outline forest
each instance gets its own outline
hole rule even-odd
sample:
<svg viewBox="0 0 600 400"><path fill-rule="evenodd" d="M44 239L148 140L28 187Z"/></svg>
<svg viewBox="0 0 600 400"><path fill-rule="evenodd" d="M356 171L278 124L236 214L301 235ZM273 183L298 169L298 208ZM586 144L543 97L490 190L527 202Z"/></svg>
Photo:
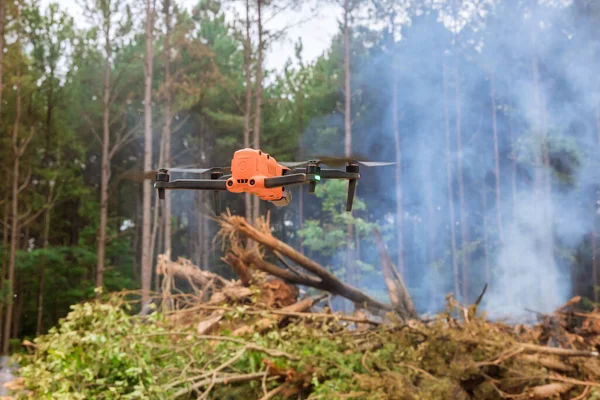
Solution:
<svg viewBox="0 0 600 400"><path fill-rule="evenodd" d="M294 187L291 205L279 208L248 195L224 194L221 206L251 222L268 217L273 235L380 302L388 297L375 231L379 230L419 315L443 312L448 294L464 305L481 301L480 307L491 320L531 318L533 313L550 313L575 295L591 307L600 299L600 3L592 0L314 0L314 12L331 3L339 7L339 28L324 54L308 61L301 38L294 44L295 54L281 70L267 68L265 61L272 46L286 38L287 27L275 29L268 24L279 14L303 6L299 2L280 0L200 0L190 9L175 0L78 0L81 14L72 16L58 1L43 7L38 0L0 1L0 161L4 178L0 183L1 266L0 333L4 356L22 348L22 341L44 334L66 317L73 305L122 290L141 291L143 302L163 287L158 269L160 254L172 260L186 258L203 270L230 280L234 277L218 235L222 229L209 194L197 191L172 191L160 202L148 173L159 168L229 166L234 151L249 147L264 150L280 161L298 161L326 155L395 162L393 166L362 168L353 212L345 212L346 181L322 181L314 195ZM334 296L333 309L352 312L351 303ZM477 298L486 284L486 296Z"/></svg>

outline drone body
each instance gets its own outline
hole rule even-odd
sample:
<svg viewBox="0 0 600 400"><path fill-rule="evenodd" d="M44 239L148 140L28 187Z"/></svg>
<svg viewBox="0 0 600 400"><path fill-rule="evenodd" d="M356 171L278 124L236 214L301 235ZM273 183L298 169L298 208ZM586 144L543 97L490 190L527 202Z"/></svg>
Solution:
<svg viewBox="0 0 600 400"><path fill-rule="evenodd" d="M285 186L304 184L309 184L309 193L314 194L317 183L322 179L343 179L348 180L348 192L346 210L351 211L357 180L360 179L359 164L370 166L392 165L394 163L362 162L332 157L301 162L280 163L268 154L260 150L245 148L235 152L230 167L203 169L185 169L175 168L158 170L154 187L158 190L159 198L164 199L164 190L176 190L180 189L195 190L208 190L213 191L216 211L219 210L220 191L228 191L234 193L248 193L266 201L270 201L277 206L287 206L291 200L291 193ZM170 181L169 171L199 173L210 172L210 179L181 179ZM341 163L346 164L345 170L335 169L321 169L321 164L335 165Z"/></svg>
<svg viewBox="0 0 600 400"><path fill-rule="evenodd" d="M277 163L275 159L268 154L258 150L247 148L235 152L231 164L231 177L226 180L226 187L229 192L236 193L242 193L246 192L259 197L260 199L273 202L278 205L288 205L283 203L288 192L282 187L265 188L265 179L284 176L282 175L290 169Z"/></svg>

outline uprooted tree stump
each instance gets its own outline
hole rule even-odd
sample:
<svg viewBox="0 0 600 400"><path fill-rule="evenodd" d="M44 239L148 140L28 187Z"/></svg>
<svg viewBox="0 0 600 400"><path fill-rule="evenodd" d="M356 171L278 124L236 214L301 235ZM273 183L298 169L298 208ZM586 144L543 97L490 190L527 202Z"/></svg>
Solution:
<svg viewBox="0 0 600 400"><path fill-rule="evenodd" d="M226 213L219 220L221 227L218 237L222 238L224 243L229 244L229 251L223 259L236 271L247 271L249 266L285 280L291 283L316 288L345 298L353 302L357 308L363 308L378 312L385 312L392 311L392 307L373 298L362 291L340 280L325 268L275 237L271 233L268 219L260 219L256 227L251 225L245 218ZM307 272L300 272L296 269L289 268L285 269L271 263L264 259L264 249L269 251L279 258L286 257ZM247 248L242 237L250 239L257 244ZM407 318L415 317L409 313L403 313L400 317ZM241 279L247 280L249 278L241 277Z"/></svg>

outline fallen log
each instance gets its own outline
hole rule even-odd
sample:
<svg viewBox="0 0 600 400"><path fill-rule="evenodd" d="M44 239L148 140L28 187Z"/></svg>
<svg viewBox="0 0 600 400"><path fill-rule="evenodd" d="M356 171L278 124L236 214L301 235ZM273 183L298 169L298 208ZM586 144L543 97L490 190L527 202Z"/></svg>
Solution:
<svg viewBox="0 0 600 400"><path fill-rule="evenodd" d="M317 263L276 238L271 234L269 229L260 230L250 224L242 217L229 214L224 214L220 219L221 230L220 235L227 238L231 241L235 234L240 234L263 246L271 251L279 253L316 276L320 280L318 288L343 297L353 302L360 307L386 311L392 311L390 305L380 302L356 288L341 281L323 267ZM244 260L244 255L239 253L247 249L240 250L240 245L232 247L232 251ZM307 286L311 286L316 287L314 281L307 276L299 278L304 280ZM286 271L290 273L285 276L297 275L290 271ZM281 271L285 271L279 267L275 267ZM280 275L277 275L283 279L287 279ZM256 249L251 250L256 253Z"/></svg>
<svg viewBox="0 0 600 400"><path fill-rule="evenodd" d="M388 253L387 248L379 231L375 228L374 232L377 242L382 264L383 274L393 309L403 320L414 319L418 319L418 315L411 298L405 285L403 279L395 267Z"/></svg>

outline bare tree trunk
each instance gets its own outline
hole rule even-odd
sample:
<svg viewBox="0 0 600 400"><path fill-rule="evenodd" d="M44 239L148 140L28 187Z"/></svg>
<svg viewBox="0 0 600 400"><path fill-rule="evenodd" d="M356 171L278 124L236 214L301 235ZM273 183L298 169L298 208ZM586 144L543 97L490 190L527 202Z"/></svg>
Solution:
<svg viewBox="0 0 600 400"><path fill-rule="evenodd" d="M146 48L145 63L144 116L144 170L148 171L152 169L152 86L153 64L153 13L152 0L146 0L146 12L145 35ZM141 273L142 307L149 301L149 292L151 287L152 273L152 256L149 251L151 244L151 214L152 188L150 180L144 180L143 185L142 250Z"/></svg>
<svg viewBox="0 0 600 400"><path fill-rule="evenodd" d="M597 242L596 224L594 224L591 235L592 259L592 264L593 286L593 294L594 302L596 303L600 302L600 287L599 264L598 258L600 255L598 251Z"/></svg>
<svg viewBox="0 0 600 400"><path fill-rule="evenodd" d="M260 149L260 139L262 116L263 88L263 58L264 44L262 18L262 10L263 0L257 0L257 14L258 18L257 22L258 34L257 57L255 95L255 114L253 136L253 145L255 149ZM256 196L251 196L254 202L253 209L253 218L256 220L260 215L260 199Z"/></svg>
<svg viewBox="0 0 600 400"><path fill-rule="evenodd" d="M16 304L14 310L13 322L11 338L18 338L20 329L23 300L24 296L22 290L22 279L19 275L16 280L16 288L15 292ZM26 235L27 241L29 237L30 235Z"/></svg>
<svg viewBox="0 0 600 400"><path fill-rule="evenodd" d="M461 297L459 282L459 272L457 260L457 250L456 241L455 222L456 224L454 201L454 193L452 179L453 164L451 155L450 130L448 103L448 73L446 64L444 61L443 70L443 85L444 101L445 127L445 149L447 176L447 184L450 220L451 240L452 260L454 284L454 291L457 298Z"/></svg>
<svg viewBox="0 0 600 400"><path fill-rule="evenodd" d="M426 160L428 167L428 174L425 178L424 186L427 215L427 260L429 264L432 264L436 258L435 239L436 228L433 225L433 221L435 221L433 199L433 190L431 164L432 166L432 153L428 148L426 155Z"/></svg>
<svg viewBox="0 0 600 400"><path fill-rule="evenodd" d="M350 36L349 21L350 7L349 0L344 0L344 80L345 108L344 115L345 137L345 157L351 157L352 148L351 113L351 85L350 50ZM352 224L347 224L347 270L347 281L351 284L356 285L356 266L353 261L355 256L352 246L353 228Z"/></svg>
<svg viewBox="0 0 600 400"><path fill-rule="evenodd" d="M2 93L3 95L3 62L4 56L5 34L5 15L6 7L5 0L0 0L0 118L1 116L1 109L3 102ZM8 215L10 211L8 202L5 205L4 213L3 244L2 271L2 276L1 280L2 284L0 290L4 290L7 262L8 260L5 255L8 245ZM1 322L3 319L3 307L6 299L1 299L3 304L0 304L0 330L1 328Z"/></svg>
<svg viewBox="0 0 600 400"><path fill-rule="evenodd" d="M109 157L110 135L109 127L110 121L110 103L111 87L110 76L111 68L110 61L112 52L111 48L110 31L110 18L106 18L104 22L105 56L105 66L103 88L103 126L102 149L101 174L101 182L100 189L101 193L100 204L100 216L97 255L96 284L96 288L102 288L103 284L105 260L106 234L108 214L108 188L110 176L110 162ZM100 298L100 293L97 293L97 297Z"/></svg>
<svg viewBox="0 0 600 400"><path fill-rule="evenodd" d="M497 121L497 112L495 90L495 77L493 71L490 76L490 93L492 104L492 115L493 131L494 153L495 164L496 192L496 213L499 239L501 243L504 241L503 228L501 209L500 171L499 150L498 142Z"/></svg>
<svg viewBox="0 0 600 400"><path fill-rule="evenodd" d="M406 280L406 275L404 259L403 224L403 213L402 178L402 167L401 140L399 127L398 104L398 82L397 75L394 74L392 85L392 107L393 127L395 143L395 149L396 161L395 168L396 200L396 227L397 249L397 263L400 275Z"/></svg>
<svg viewBox="0 0 600 400"><path fill-rule="evenodd" d="M4 57L5 35L5 24L6 4L5 0L0 0L0 113L3 102L2 93L3 95L3 61Z"/></svg>
<svg viewBox="0 0 600 400"><path fill-rule="evenodd" d="M489 261L488 231L487 210L487 194L485 188L485 181L481 188L482 207L483 211L482 213L483 223L483 240L484 258L485 274L486 280L486 284L490 284L491 280L491 273Z"/></svg>
<svg viewBox="0 0 600 400"><path fill-rule="evenodd" d="M15 277L16 255L18 245L18 225L19 221L18 208L19 204L18 200L20 188L19 185L20 160L23 153L24 149L19 143L18 138L21 114L21 79L20 58L18 57L17 62L16 103L15 117L12 135L12 145L14 158L13 162L12 181L11 221L11 233L8 272L8 283L10 287L7 298L6 305L6 314L4 328L2 355L9 355L9 341L11 332L13 312L13 305L15 285ZM18 27L17 51L20 56L20 27ZM17 5L18 21L16 22L20 25L21 6Z"/></svg>
<svg viewBox="0 0 600 400"><path fill-rule="evenodd" d="M41 334L43 327L43 309L44 299L45 277L46 264L47 262L45 255L41 265L39 275L38 300L37 318L36 329L36 336L39 336ZM44 225L43 242L43 246L44 250L47 250L49 246L49 239L51 216L51 210L49 209L45 211ZM52 185L50 192L48 202L52 196Z"/></svg>
<svg viewBox="0 0 600 400"><path fill-rule="evenodd" d="M516 155L513 154L511 165L511 195L513 215L516 206L517 186L517 164ZM509 138L511 146L511 150L514 154L516 147L516 140L512 127L512 109L508 115L508 128Z"/></svg>
<svg viewBox="0 0 600 400"><path fill-rule="evenodd" d="M171 51L171 7L170 0L164 0L164 8L166 32L164 40L164 70L166 86L166 97L164 107L164 125L163 130L164 152L164 164L165 168L169 168L171 164L171 123L172 119L171 100L171 67L170 63ZM169 191L165 191L164 212L163 220L164 226L164 243L165 253L171 257L172 237L171 227L172 201L171 196Z"/></svg>
<svg viewBox="0 0 600 400"><path fill-rule="evenodd" d="M0 290L4 290L6 282L6 275L8 263L8 257L6 257L9 241L9 214L11 211L10 206L10 202L7 201L4 206L3 221L3 238L2 249L3 253L2 262L2 269L0 281L1 283ZM6 298L1 298L0 305L0 332L1 328L3 319L4 304L6 303ZM0 333L0 346L2 342Z"/></svg>
<svg viewBox="0 0 600 400"><path fill-rule="evenodd" d="M457 54L456 83L455 91L456 97L456 131L457 155L457 177L459 201L459 210L461 230L462 278L462 292L463 301L468 302L469 296L470 260L468 249L469 244L468 229L466 221L465 195L464 191L463 158L462 135L462 109L461 98L460 61Z"/></svg>
<svg viewBox="0 0 600 400"><path fill-rule="evenodd" d="M250 146L251 123L252 109L252 91L251 68L251 49L250 26L250 0L246 0L245 4L246 10L246 19L245 24L246 29L245 38L243 46L244 54L244 69L246 89L244 119L244 148L249 148ZM254 221L252 202L252 196L248 193L244 194L245 216L250 222Z"/></svg>
<svg viewBox="0 0 600 400"><path fill-rule="evenodd" d="M202 266L207 269L209 268L210 252L210 241L209 237L210 233L209 222L204 212L200 213L200 222L202 226L202 238L201 236L202 244ZM204 202L205 194L200 191L200 199L202 205Z"/></svg>
<svg viewBox="0 0 600 400"><path fill-rule="evenodd" d="M595 205L592 210L594 216L593 222L594 220L592 231L592 259L593 261L592 270L594 289L593 297L595 302L598 303L600 302L600 262L598 258L600 257L600 252L598 248L598 244L597 239L598 235L597 230L597 217L595 213L598 203L596 203L600 200L597 196ZM596 126L598 138L598 145L600 148L600 101L596 106Z"/></svg>

